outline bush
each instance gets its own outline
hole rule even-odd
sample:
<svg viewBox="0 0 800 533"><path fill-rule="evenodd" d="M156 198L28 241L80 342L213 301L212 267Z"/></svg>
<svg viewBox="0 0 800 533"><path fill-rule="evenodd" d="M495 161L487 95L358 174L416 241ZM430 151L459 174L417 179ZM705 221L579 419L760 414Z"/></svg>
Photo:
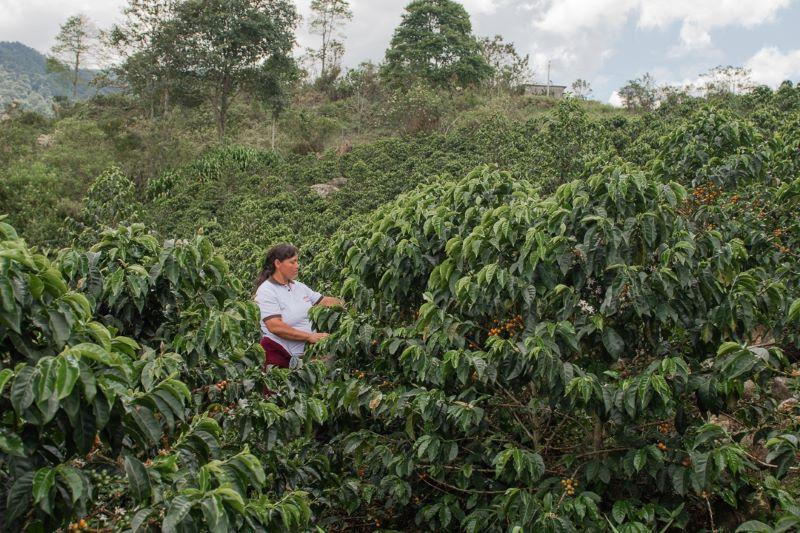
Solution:
<svg viewBox="0 0 800 533"><path fill-rule="evenodd" d="M4 302L0 314L0 402L4 415L0 424L0 503L4 525L45 530L86 528L87 519L96 527L147 529L158 522L166 532L193 527L216 530L303 527L310 518L308 495L304 491L267 483L265 464L277 475L288 441L297 437L285 428L255 457L233 410L250 405L243 397L252 392L252 409L275 412L276 405L264 402L259 388L265 377L257 368L263 354L253 335L258 312L254 304L231 299L240 289L230 282L227 266L202 236L191 242L167 242L162 246L139 225L103 233L101 241L88 252L65 250L56 263L31 252L10 225L0 221L0 288ZM307 398L301 394L302 407L286 406L301 414L288 419L306 428L325 419L319 411L306 408ZM295 376L295 390L314 387L307 376ZM275 387L281 376L271 376L269 385Z"/></svg>
<svg viewBox="0 0 800 533"><path fill-rule="evenodd" d="M490 529L499 523L537 529L605 529L608 521L634 529L705 524L710 515L736 522L758 513L747 508L794 468L798 430L790 408L769 392L790 370L785 350L796 350L797 289L787 248L775 254L763 248L768 228L739 224L740 213L715 197L714 228L709 225L711 210L694 206L685 187L624 165L560 187L551 197L539 200L532 184L488 168L478 169L462 180L433 184L400 198L361 228L338 236L332 254L315 265L318 276L331 282L356 309L347 316L320 315L322 325L339 321L324 349L361 377L355 394L350 383L339 386L347 408L365 417L340 436L342 461L361 472L358 486L364 511L391 523L441 528ZM799 200L800 180L767 190L761 199L787 216ZM764 518L798 523L798 507L792 506ZM795 220L782 230L784 238L796 242L800 229ZM769 492L775 504L787 503L787 492Z"/></svg>
<svg viewBox="0 0 800 533"><path fill-rule="evenodd" d="M426 85L418 83L406 89L398 89L389 96L386 110L388 121L393 124L400 126L402 133L413 134L432 131L438 127L440 119L447 111L447 102L439 92Z"/></svg>

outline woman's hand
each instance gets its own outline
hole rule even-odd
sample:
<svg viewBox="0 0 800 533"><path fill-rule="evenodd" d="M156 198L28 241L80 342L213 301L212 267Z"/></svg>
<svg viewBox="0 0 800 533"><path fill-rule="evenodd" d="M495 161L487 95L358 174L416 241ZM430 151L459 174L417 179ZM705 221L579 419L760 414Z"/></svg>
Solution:
<svg viewBox="0 0 800 533"><path fill-rule="evenodd" d="M315 344L320 341L330 336L330 333L311 332L306 340L309 344Z"/></svg>

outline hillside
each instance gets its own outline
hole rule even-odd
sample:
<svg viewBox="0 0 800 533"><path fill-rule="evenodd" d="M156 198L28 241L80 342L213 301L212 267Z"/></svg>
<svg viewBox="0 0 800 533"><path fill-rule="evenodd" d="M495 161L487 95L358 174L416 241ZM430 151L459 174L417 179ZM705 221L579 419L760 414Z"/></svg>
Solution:
<svg viewBox="0 0 800 533"><path fill-rule="evenodd" d="M46 59L43 54L19 42L0 41L0 110L12 102L18 102L25 109L48 115L52 114L52 103L54 97L71 95L71 85L65 77L46 72ZM84 84L79 85L78 99L87 99L96 93L95 89ZM83 79L90 80L96 73L91 70L84 70L81 74Z"/></svg>
<svg viewBox="0 0 800 533"><path fill-rule="evenodd" d="M798 267L800 184L800 90L786 83L780 90L714 100L690 98L668 102L652 113L628 114L581 101L471 95L452 100L439 125L413 134L388 121L347 140L333 137L311 154L291 120L335 120L322 111L349 101L301 107L282 121L277 151L268 148L269 127L245 99L237 102L233 143L217 146L202 107L155 120L143 119L134 101L110 96L74 106L54 120L23 112L10 118L0 184L1 204L16 206L0 224L0 406L7 415L0 423L0 511L7 523L50 529L215 530L463 530L788 531L800 524L798 465L800 373L800 271ZM302 369L262 371L251 282L266 248L281 239L301 244L302 280L326 293L343 296L348 307L314 309L313 320L332 337L311 349ZM332 368L316 358L333 355Z"/></svg>
<svg viewBox="0 0 800 533"><path fill-rule="evenodd" d="M573 95L557 98L522 94L529 62L499 36L487 41L473 34L468 11L455 0L410 1L380 64L367 62L343 71L337 31L352 15L347 1L311 2L323 33L336 38L304 58L319 64L318 77L293 57L299 20L294 1L223 0L198 2L129 2L111 36L123 57L116 69L126 91L49 104L60 83L43 72L43 57L17 42L0 46L4 92L24 95L31 105L5 107L0 139L0 530L110 533L455 531L496 533L551 532L782 532L800 529L800 105L800 86L694 93L630 79L624 110ZM254 283L269 248L283 241L298 245L299 279L328 298L304 298L314 331L274 330L307 342L295 368L266 367ZM83 16L69 23L79 50Z"/></svg>

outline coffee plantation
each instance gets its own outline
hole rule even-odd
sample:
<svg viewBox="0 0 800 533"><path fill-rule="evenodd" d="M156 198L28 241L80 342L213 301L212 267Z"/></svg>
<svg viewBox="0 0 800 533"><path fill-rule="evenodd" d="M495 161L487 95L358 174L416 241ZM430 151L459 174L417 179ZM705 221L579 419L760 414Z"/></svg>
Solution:
<svg viewBox="0 0 800 533"><path fill-rule="evenodd" d="M559 106L551 117L523 124L489 121L477 128L374 143L345 154L288 157L256 148L225 147L148 181L137 201L134 184L118 167L101 174L67 227L73 244L57 251L34 246L6 219L0 221L0 505L2 528L36 531L424 531L790 531L800 528L800 264L800 98L796 87L715 102L689 98L637 117L591 119L571 100ZM297 236L304 248L301 278L316 289L345 298L347 308L314 308L312 319L332 336L310 349L300 369L265 371L250 281L267 244ZM327 198L308 196L305 186L342 174L349 184Z"/></svg>

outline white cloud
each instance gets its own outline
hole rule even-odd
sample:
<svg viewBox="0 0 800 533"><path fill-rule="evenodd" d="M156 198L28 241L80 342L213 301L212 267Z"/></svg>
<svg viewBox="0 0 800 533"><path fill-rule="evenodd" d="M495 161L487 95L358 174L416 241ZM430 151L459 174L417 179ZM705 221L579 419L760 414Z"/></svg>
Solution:
<svg viewBox="0 0 800 533"><path fill-rule="evenodd" d="M800 77L800 49L792 50L785 53L781 52L777 47L764 47L755 54L745 63L745 67L751 70L751 79L756 82L776 87L784 80L792 80L797 81Z"/></svg>
<svg viewBox="0 0 800 533"><path fill-rule="evenodd" d="M50 0L0 0L0 40L19 41L42 52L47 52L52 45L61 25L70 16L83 12L101 29L107 28L120 19L122 7L128 2L124 0L105 0L101 2L89 0L61 0L57 2Z"/></svg>
<svg viewBox="0 0 800 533"><path fill-rule="evenodd" d="M749 28L775 20L779 11L796 0L695 0L529 0L515 4L518 11L530 17L535 33L517 46L531 53L541 74L544 59L552 59L554 80L567 80L579 77L591 79L594 74L601 72L609 57L626 50L633 42L622 40L621 35L625 29L635 25L641 33L634 38L646 40L645 32L677 32L673 46L664 51L663 59L677 60L695 67L700 64L725 62L725 53L714 48L713 35L715 30L725 27ZM635 77L636 71L615 73L617 77Z"/></svg>
<svg viewBox="0 0 800 533"><path fill-rule="evenodd" d="M705 28L693 22L686 21L682 26L680 32L682 47L688 50L706 49L711 47L711 37L709 31Z"/></svg>
<svg viewBox="0 0 800 533"><path fill-rule="evenodd" d="M611 105L615 107L622 107L623 103L618 91L613 91L610 96L607 102Z"/></svg>
<svg viewBox="0 0 800 533"><path fill-rule="evenodd" d="M471 15L480 14L493 14L497 9L499 4L498 0L463 0L461 2Z"/></svg>
<svg viewBox="0 0 800 533"><path fill-rule="evenodd" d="M731 26L752 27L775 19L776 12L790 4L792 0L717 0L713 1L681 0L542 0L535 6L543 8L544 14L534 21L534 27L560 36L571 36L587 31L609 30L615 31L624 26L630 17L638 13L637 26L642 29L664 29L674 23L680 23L681 46L689 50L709 48L711 44L710 31L716 28Z"/></svg>

